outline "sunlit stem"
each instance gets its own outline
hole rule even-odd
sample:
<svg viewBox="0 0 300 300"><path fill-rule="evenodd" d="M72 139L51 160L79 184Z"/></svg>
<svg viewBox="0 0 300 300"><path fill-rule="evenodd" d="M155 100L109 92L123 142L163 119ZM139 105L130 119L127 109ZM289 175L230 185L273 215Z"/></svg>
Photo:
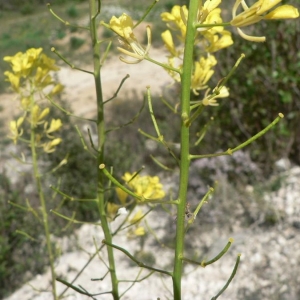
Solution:
<svg viewBox="0 0 300 300"><path fill-rule="evenodd" d="M229 249L232 243L233 243L233 239L231 237L228 242L221 252L216 256L212 259L206 262L204 262L206 261L198 262L194 260L183 257L182 260L186 262L202 266L204 268L208 265L209 265L215 262L221 258Z"/></svg>
<svg viewBox="0 0 300 300"><path fill-rule="evenodd" d="M47 3L47 6L50 12L54 17L67 26L73 27L81 29L89 30L89 27L82 26L71 24L69 22L64 20L60 17L52 10L51 5L50 3Z"/></svg>
<svg viewBox="0 0 300 300"><path fill-rule="evenodd" d="M198 4L198 0L190 0L189 9L189 13L187 23L187 32L186 37L182 72L180 73L181 77L181 100L180 104L181 112L181 134L180 169L180 181L177 212L175 250L173 278L173 296L174 300L181 300L181 293L182 263L182 259L184 252L185 219L185 211L187 199L187 192L190 160L189 153L189 146L190 142L189 133L190 128L185 125L186 120L188 120L190 113L190 94L191 78L193 62L194 41L196 33L196 29L194 25L197 16Z"/></svg>
<svg viewBox="0 0 300 300"><path fill-rule="evenodd" d="M48 216L47 209L44 192L43 191L41 179L41 175L39 171L38 162L38 156L36 146L36 132L35 123L33 119L34 114L33 109L35 104L33 92L33 86L31 86L30 96L31 102L31 117L30 140L30 144L31 154L32 160L33 174L37 188L38 195L41 207L43 223L46 241L47 250L49 261L51 276L51 283L53 299L58 300L56 288L56 280L55 282L56 275L54 263L54 256L51 242L50 237L49 220Z"/></svg>
<svg viewBox="0 0 300 300"><path fill-rule="evenodd" d="M61 300L64 297L61 297L65 294L68 289L73 287L73 285L72 285L77 279L84 271L97 255L99 251L101 251L103 247L103 244L89 259L82 268L79 272L73 279L70 283L67 282L59 278L56 278L57 281L59 281L67 286L60 294L59 296Z"/></svg>
<svg viewBox="0 0 300 300"><path fill-rule="evenodd" d="M137 27L141 22L143 22L146 17L150 12L155 5L156 4L160 1L158 0L154 0L150 5L145 11L145 12L138 22L135 24L133 28Z"/></svg>
<svg viewBox="0 0 300 300"><path fill-rule="evenodd" d="M164 68L165 69L169 69L167 70L173 71L179 74L181 74L181 70L177 68L172 67L169 65L162 63L159 62L153 59L148 56L145 56L144 59L155 64Z"/></svg>
<svg viewBox="0 0 300 300"><path fill-rule="evenodd" d="M194 222L197 216L197 215L202 207L204 203L207 203L207 201L211 195L214 191L214 188L211 187L201 200L197 206L195 212L194 210L193 216L188 222L187 228L186 229L186 233L190 227Z"/></svg>
<svg viewBox="0 0 300 300"><path fill-rule="evenodd" d="M108 56L108 54L112 44L112 41L110 41L107 46L102 58L101 59L100 63L101 65L102 66L106 60ZM101 43L99 40L99 44Z"/></svg>
<svg viewBox="0 0 300 300"><path fill-rule="evenodd" d="M128 73L121 81L117 89L112 97L105 101L104 100L104 104L105 104L116 98L118 95L118 94L122 87L125 82L130 76Z"/></svg>
<svg viewBox="0 0 300 300"><path fill-rule="evenodd" d="M225 86L227 82L236 70L238 66L242 60L243 59L245 58L245 54L241 54L240 58L238 59L233 67L230 71L229 73L225 78L221 80L220 84L218 84L218 87L214 90L219 90L219 91L221 90L223 86Z"/></svg>
<svg viewBox="0 0 300 300"><path fill-rule="evenodd" d="M159 128L153 111L151 95L150 87L148 85L147 88L147 94L149 110L150 114L155 130L158 137L159 140L162 136L159 130Z"/></svg>
<svg viewBox="0 0 300 300"><path fill-rule="evenodd" d="M279 113L277 118L272 122L265 128L261 131L245 142L235 148L231 149L232 153L233 153L243 148L251 143L257 139L262 136L268 131L274 127L284 116L282 113Z"/></svg>
<svg viewBox="0 0 300 300"><path fill-rule="evenodd" d="M73 69L77 70L93 75L93 72L83 69L77 67L73 64L72 64L61 54L53 47L52 46L51 51L54 53L68 65Z"/></svg>
<svg viewBox="0 0 300 300"><path fill-rule="evenodd" d="M204 267L213 263L220 259L229 249L234 241L233 238L230 238L228 242L221 252L216 256L212 259L206 262L204 261L201 262L201 266Z"/></svg>
<svg viewBox="0 0 300 300"><path fill-rule="evenodd" d="M236 273L240 262L240 258L241 254L238 254L236 262L234 268L230 277L224 286L218 294L211 299L212 300L216 300L227 288L233 279Z"/></svg>
<svg viewBox="0 0 300 300"><path fill-rule="evenodd" d="M199 145L205 136L207 131L209 128L214 119L212 116L210 120L207 124L205 124L201 131L197 133L198 139L194 144L195 146Z"/></svg>
<svg viewBox="0 0 300 300"><path fill-rule="evenodd" d="M232 149L230 148L226 151L213 154L195 155L190 155L190 159L194 159L205 158L221 156L226 155L231 155L235 152L245 147L257 139L265 134L277 124L284 116L282 113L279 113L277 118L266 127L258 133L243 143L236 147Z"/></svg>
<svg viewBox="0 0 300 300"><path fill-rule="evenodd" d="M99 166L104 160L104 148L106 137L104 111L104 104L101 80L100 42L98 42L97 33L98 24L97 19L101 9L101 0L89 0L90 14L90 31L92 44L94 72L93 73L95 85L97 104L97 132L98 136L97 155L97 166ZM108 242L112 243L112 236L106 214L106 201L104 193L105 190L106 178L103 172L97 167L97 200L101 224L105 238ZM107 252L110 276L112 287L112 295L114 300L120 300L119 292L118 281L116 270L113 248L107 247Z"/></svg>
<svg viewBox="0 0 300 300"><path fill-rule="evenodd" d="M157 272L171 276L172 276L172 273L167 271L151 267L152 266L148 266L138 260L126 250L123 248L116 245L110 243L105 240L103 240L102 243L109 246L114 248L122 252L127 256L140 267L144 268Z"/></svg>
<svg viewBox="0 0 300 300"><path fill-rule="evenodd" d="M69 217L59 213L53 210L50 210L51 212L60 217L63 219L67 220L73 223L80 224L89 224L101 226L101 223L93 222L89 222L76 220L76 219L72 217L72 218Z"/></svg>
<svg viewBox="0 0 300 300"><path fill-rule="evenodd" d="M75 117L75 118L87 121L94 122L96 123L96 120L87 118L81 117L72 113L64 108L60 105L54 101L53 100L49 95L46 95L46 97L54 107L55 107L64 113L68 116Z"/></svg>
<svg viewBox="0 0 300 300"><path fill-rule="evenodd" d="M203 111L204 110L204 106L202 105L200 105L190 118L187 121L186 119L185 126L189 127L197 118Z"/></svg>
<svg viewBox="0 0 300 300"><path fill-rule="evenodd" d="M33 237L25 232L21 230L16 230L15 233L25 236L26 238L32 241L38 242L38 240Z"/></svg>
<svg viewBox="0 0 300 300"><path fill-rule="evenodd" d="M77 287L73 285L65 280L61 278L59 278L55 279L59 282L60 282L67 286L67 287L72 289L81 294L86 295L93 298L94 299L96 299L92 297L94 296L108 294L109 294L113 293L111 291L98 293L92 294L89 293L81 287Z"/></svg>

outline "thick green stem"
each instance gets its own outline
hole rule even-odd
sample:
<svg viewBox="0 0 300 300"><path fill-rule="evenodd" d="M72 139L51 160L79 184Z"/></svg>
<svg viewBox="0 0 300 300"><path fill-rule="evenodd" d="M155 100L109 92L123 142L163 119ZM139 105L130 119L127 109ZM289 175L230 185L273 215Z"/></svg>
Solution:
<svg viewBox="0 0 300 300"><path fill-rule="evenodd" d="M100 0L89 0L90 8L90 28L93 51L94 72L93 72L95 83L97 103L97 129L98 133L97 160L97 166L104 162L104 148L106 135L105 133L104 104L102 91L101 78L100 45L97 39L97 27L96 18L100 11ZM106 178L102 171L98 167L97 186L97 200L101 223L105 238L108 243L112 243L112 236L107 219L105 210L106 204L104 194ZM113 300L119 299L118 282L115 265L114 255L112 247L107 247L109 266L109 270L111 278Z"/></svg>
<svg viewBox="0 0 300 300"><path fill-rule="evenodd" d="M173 283L174 300L181 300L181 288L182 266L182 258L184 253L185 217L185 211L187 199L187 191L189 172L190 159L189 156L189 127L185 125L185 121L189 118L190 110L190 94L191 78L193 62L194 40L196 30L195 25L198 6L198 0L190 0L189 10L189 14L187 22L187 31L185 45L183 64L183 68L181 74L181 82L182 86L181 93L181 140L180 173L179 202L177 210L176 246L174 262Z"/></svg>
<svg viewBox="0 0 300 300"><path fill-rule="evenodd" d="M54 264L54 258L53 251L51 243L49 225L48 215L47 210L46 203L42 186L41 180L41 176L39 172L38 161L38 157L36 149L36 140L35 129L36 131L34 120L33 122L34 114L33 109L35 104L33 96L33 91L31 94L31 135L30 142L32 161L33 170L33 174L37 188L39 198L41 207L42 214L42 218L46 241L46 242L51 274L51 282L53 299L58 300L56 289L56 276Z"/></svg>

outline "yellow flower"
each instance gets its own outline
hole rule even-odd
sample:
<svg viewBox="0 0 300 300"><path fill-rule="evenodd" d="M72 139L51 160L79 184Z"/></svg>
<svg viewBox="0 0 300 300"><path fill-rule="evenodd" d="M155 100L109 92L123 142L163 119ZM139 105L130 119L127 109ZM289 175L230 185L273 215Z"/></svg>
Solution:
<svg viewBox="0 0 300 300"><path fill-rule="evenodd" d="M61 84L56 84L53 88L49 94L49 96L52 96L57 94L61 92L64 88L65 87Z"/></svg>
<svg viewBox="0 0 300 300"><path fill-rule="evenodd" d="M108 202L107 205L107 209L108 217L109 217L111 221L113 221L120 207L120 205L114 204L116 203Z"/></svg>
<svg viewBox="0 0 300 300"><path fill-rule="evenodd" d="M43 145L43 150L47 153L51 153L55 151L56 150L56 146L61 143L62 139L60 138L56 138L49 142L43 144L42 147Z"/></svg>
<svg viewBox="0 0 300 300"><path fill-rule="evenodd" d="M32 108L31 117L31 123L35 126L44 122L45 122L44 118L49 114L50 110L48 107L46 108L41 112L40 113L40 108L37 104Z"/></svg>
<svg viewBox="0 0 300 300"><path fill-rule="evenodd" d="M46 131L47 134L49 134L60 129L62 126L63 125L60 119L52 119L51 122L50 126ZM48 123L46 121L45 126L46 128L48 124Z"/></svg>
<svg viewBox="0 0 300 300"><path fill-rule="evenodd" d="M128 223L135 226L133 227L135 228L131 228L127 233L128 237L132 238L136 236L141 236L145 235L145 230L143 226L139 226L139 225L142 220L144 216L142 210L138 210L132 218L128 220Z"/></svg>
<svg viewBox="0 0 300 300"><path fill-rule="evenodd" d="M172 71L174 70L167 69L166 70L169 74L176 82L180 82L181 80L181 78L178 72ZM175 61L176 59L177 61L179 60L174 57L169 57L168 60L168 65L172 67L173 68L175 68ZM179 64L176 68L180 69L182 68L182 64Z"/></svg>
<svg viewBox="0 0 300 300"><path fill-rule="evenodd" d="M141 226L138 227L129 229L127 233L127 237L133 239L137 237L138 236L144 236L146 232L145 233L145 228Z"/></svg>
<svg viewBox="0 0 300 300"><path fill-rule="evenodd" d="M131 17L124 13L118 18L113 16L110 21L109 25L112 30L119 35L122 40L120 41L124 46L133 51L133 52L127 50L122 48L118 47L118 50L127 55L135 58L138 60L132 61L125 60L123 57L119 57L123 62L130 63L137 63L144 59L148 53L150 49L151 45L151 31L148 25L146 29L148 42L145 49L137 40L133 32L134 25Z"/></svg>
<svg viewBox="0 0 300 300"><path fill-rule="evenodd" d="M214 93L216 89L214 89L213 94L206 96L204 100L202 100L202 104L205 106L216 106L220 105L218 104L216 99L219 98L225 98L229 96L229 89L228 91L227 87L223 86L218 93Z"/></svg>
<svg viewBox="0 0 300 300"><path fill-rule="evenodd" d="M240 28L254 24L262 20L282 19L295 18L299 17L298 9L290 5L283 5L278 7L272 11L268 13L267 12L283 0L259 0L249 7L244 0L236 0L236 1L233 7L232 14L233 17L230 23L232 26L236 26L239 33L244 39L251 41L258 42L262 42L266 39L264 36L258 37L254 36L250 36L244 33ZM241 4L244 11L238 15L237 10Z"/></svg>
<svg viewBox="0 0 300 300"><path fill-rule="evenodd" d="M137 236L141 236L145 235L145 228L141 226L139 227L138 227L134 230L133 234Z"/></svg>
<svg viewBox="0 0 300 300"><path fill-rule="evenodd" d="M17 75L24 77L31 75L31 73L39 56L42 51L42 48L34 49L36 48L30 48L32 49L28 49L25 53L19 52L13 56L7 56L3 58L5 62L6 61L11 63L13 72Z"/></svg>
<svg viewBox="0 0 300 300"><path fill-rule="evenodd" d="M178 52L176 50L173 40L171 32L169 30L165 30L161 35L163 41L165 45L165 46L172 56L176 57L178 56Z"/></svg>
<svg viewBox="0 0 300 300"><path fill-rule="evenodd" d="M176 5L172 8L171 13L165 12L161 14L161 17L162 21L167 22L168 25L170 29L175 31L180 30L181 34L180 39L184 41L186 34L186 21L188 17L188 10L185 5L181 7L177 5Z"/></svg>
<svg viewBox="0 0 300 300"><path fill-rule="evenodd" d="M228 31L224 30L218 34L212 34L210 33L212 32L208 31L202 34L205 36L206 42L208 42L208 44L205 48L205 52L206 51L210 53L213 53L221 49L228 47L233 44L233 39L232 41L231 33Z"/></svg>
<svg viewBox="0 0 300 300"><path fill-rule="evenodd" d="M214 72L215 71L211 68L216 65L217 61L213 55L209 55L207 58L201 57L199 61L195 62L194 72L193 72L191 84L191 89L193 90L194 94L198 95L198 90L202 90L207 88L207 85L206 85L208 81L212 76Z"/></svg>
<svg viewBox="0 0 300 300"><path fill-rule="evenodd" d="M127 184L134 192L136 195L141 196L146 199L159 199L164 197L165 195L162 184L160 184L159 179L157 176L144 176L136 175L135 177L135 173L131 174L127 172L123 177L123 178L127 183Z"/></svg>
<svg viewBox="0 0 300 300"><path fill-rule="evenodd" d="M7 78L6 80L10 82L12 87L16 92L20 93L20 87L25 86L26 88L26 82L30 81L33 86L38 89L42 89L49 85L54 83L50 74L51 71L55 71L60 69L55 65L55 61L51 59L42 53L42 48L30 48L25 53L19 52L12 56L8 56L4 57L4 61L9 62L12 69L12 73L7 71L4 73ZM22 77L24 79L21 81Z"/></svg>
<svg viewBox="0 0 300 300"><path fill-rule="evenodd" d="M138 210L135 214L128 222L131 224L136 224L140 223L140 222L142 219L144 215L143 214L142 210Z"/></svg>
<svg viewBox="0 0 300 300"><path fill-rule="evenodd" d="M47 69L51 71L57 71L61 69L55 65L55 60L50 58L46 55L43 52L40 56L39 64L43 69Z"/></svg>
<svg viewBox="0 0 300 300"><path fill-rule="evenodd" d="M128 194L120 188L119 187L115 187L117 188L115 189L117 194L117 196L122 205L125 205L126 204L126 200L128 196Z"/></svg>
<svg viewBox="0 0 300 300"><path fill-rule="evenodd" d="M24 120L24 117L19 117L17 121L11 121L9 125L11 133L11 137L10 135L9 138L13 139L14 143L15 144L16 144L18 139L23 133L23 129L20 129L20 127L22 124Z"/></svg>
<svg viewBox="0 0 300 300"><path fill-rule="evenodd" d="M207 0L202 7L199 4L197 15L197 19L198 23L203 24L213 24L222 23L222 20L220 16L221 10L222 9L217 8L221 2L221 0ZM207 30L207 28L201 28L197 30L203 31L201 30ZM202 3L202 1L199 2ZM217 28L219 27L214 27Z"/></svg>
<svg viewBox="0 0 300 300"><path fill-rule="evenodd" d="M28 111L30 108L31 101L29 97L25 97L21 99L21 107L24 111Z"/></svg>
<svg viewBox="0 0 300 300"><path fill-rule="evenodd" d="M4 74L7 78L5 81L11 82L10 83L14 91L17 92L19 91L20 79L20 77L8 71L5 71Z"/></svg>

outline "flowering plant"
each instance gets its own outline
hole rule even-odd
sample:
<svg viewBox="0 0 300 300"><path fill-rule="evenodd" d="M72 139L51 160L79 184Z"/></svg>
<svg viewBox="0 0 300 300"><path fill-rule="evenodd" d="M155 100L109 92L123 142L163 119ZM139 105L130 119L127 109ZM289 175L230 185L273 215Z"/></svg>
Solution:
<svg viewBox="0 0 300 300"><path fill-rule="evenodd" d="M259 0L249 7L245 0L236 0L232 10L232 19L224 23L221 15L220 0L190 0L189 7L175 5L170 12L161 13L161 17L168 28L160 35L168 52L167 62L156 61L150 54L152 39L150 26L146 26L147 46L143 45L134 34L134 30L145 18L157 1L153 2L139 21L135 23L129 15L124 13L120 17L113 16L108 23L100 22L106 29L113 31L122 46L118 48L121 53L135 59L129 60L121 55L120 60L125 63L138 63L145 60L162 67L180 86L180 105L174 108L169 104L173 112L179 114L181 122L177 129L180 133L180 155L177 155L165 140L153 110L150 88L146 90L149 112L156 135L140 132L149 138L162 145L175 160L179 170L178 194L174 199L164 191L163 186L157 176L144 175L139 171L131 173L125 172L122 183L114 176L113 167L106 166L105 142L108 137L105 119L106 103L114 98L105 100L102 93L101 70L111 44L110 39L106 50L102 54L100 46L108 40L98 40L98 25L97 18L101 11L101 0L89 0L90 10L89 26L82 28L90 31L93 50L93 71L82 70L92 75L95 83L97 107L96 120L87 120L94 122L97 128L97 145L90 138L98 174L95 183L97 190L94 201L97 203L101 228L104 238L101 245L95 245L96 251L93 257L105 247L108 263L105 265L111 281L111 289L102 293L109 293L115 300L119 299L131 288L131 284L122 295L119 288L124 282L120 280L115 259L115 252L120 251L142 268L149 270L149 276L154 272L168 276L172 279L173 298L177 300L182 299L181 283L183 274L183 262L189 263L204 267L220 259L228 250L233 242L231 238L218 255L207 261L198 261L186 256L184 240L186 233L194 222L203 205L215 190L211 187L195 207L191 206L187 198L190 164L192 160L223 155L232 155L264 134L283 118L282 113L264 129L241 144L222 152L209 154L192 153L190 145L190 128L208 106L217 106L219 98L228 98L230 79L244 56L240 57L227 76L218 79L216 86L210 87L210 81L214 74L214 68L218 62L216 52L233 45L232 33L224 28L229 26L236 27L240 36L248 41L261 43L266 38L246 35L240 28L265 20L295 18L299 16L298 10L288 5L283 5L273 9L281 0ZM61 86L53 81L49 71L57 70L52 61L43 56L40 49L30 49L26 55L19 53L14 57L5 57L6 61L11 63L13 72L6 72L7 80L11 82L13 90L21 95L25 115L10 123L11 137L16 143L23 134L23 125L27 117L27 111L30 111L32 157L36 157L35 149L42 144L45 152L52 152L61 141L52 135L62 126L60 119L49 122L45 119L49 112L47 108L43 109L33 100L34 93L50 85L55 87L45 96L49 97L61 90ZM126 250L113 242L114 236L126 228L129 237L145 235L145 227L141 225L148 212L154 210L158 205L175 207L176 213L175 219L176 226L174 255L171 269L156 268L145 264ZM56 278L60 282L80 293L93 298L95 296L84 289L74 286L72 282L60 278ZM238 254L234 268L226 284L213 299L217 299L228 286L235 274L240 261L240 254ZM55 284L55 270L52 264L52 292L55 300L58 299ZM73 68L80 70L68 62L56 49L51 50ZM66 25L70 24L56 15L48 4L51 13ZM43 135L36 134L36 128L43 124ZM114 227L120 214L125 212L126 216ZM41 144L41 137L47 137L51 142ZM139 276L131 281L135 284L140 280ZM76 219L62 216L72 222ZM35 174L38 179L39 175L35 166ZM205 134L205 127L202 135L197 144ZM143 207L147 207L147 213L143 211ZM160 166L165 167L162 163L158 162ZM63 197L72 197L64 194Z"/></svg>

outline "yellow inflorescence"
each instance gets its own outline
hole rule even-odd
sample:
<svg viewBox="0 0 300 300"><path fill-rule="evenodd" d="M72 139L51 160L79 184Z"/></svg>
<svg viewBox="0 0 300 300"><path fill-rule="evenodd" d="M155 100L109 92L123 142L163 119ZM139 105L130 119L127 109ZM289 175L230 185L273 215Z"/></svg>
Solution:
<svg viewBox="0 0 300 300"><path fill-rule="evenodd" d="M3 59L10 64L11 70L4 72L6 79L10 84L12 89L19 95L20 102L19 106L24 115L17 120L10 122L10 133L9 137L16 143L23 133L27 124L30 130L38 129L35 138L35 142L36 146L42 148L47 154L55 151L56 147L62 140L51 135L62 127L62 123L60 119L46 120L50 112L49 107L43 107L37 103L45 97L50 97L63 91L63 86L55 81L52 76L51 72L60 69L55 65L55 61L44 54L42 48L32 48L23 53L19 52L13 56L7 56ZM45 95L44 90L46 87L48 91L50 86L50 93ZM37 128L43 124L43 131Z"/></svg>

